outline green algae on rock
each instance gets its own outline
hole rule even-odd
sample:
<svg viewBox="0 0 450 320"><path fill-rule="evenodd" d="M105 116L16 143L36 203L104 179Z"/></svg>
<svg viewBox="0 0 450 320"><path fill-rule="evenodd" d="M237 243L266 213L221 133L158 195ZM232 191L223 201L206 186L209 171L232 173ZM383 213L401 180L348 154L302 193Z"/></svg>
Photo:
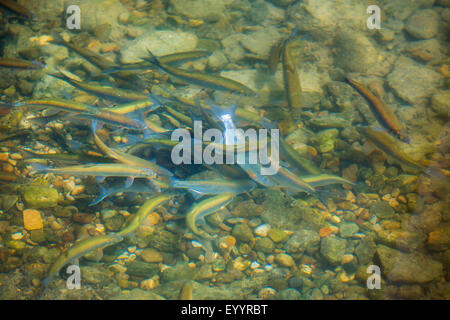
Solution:
<svg viewBox="0 0 450 320"><path fill-rule="evenodd" d="M47 187L43 186L26 186L21 189L25 203L29 208L35 208L37 209L42 208L42 209L55 207L58 203L59 198L58 191L54 188Z"/></svg>

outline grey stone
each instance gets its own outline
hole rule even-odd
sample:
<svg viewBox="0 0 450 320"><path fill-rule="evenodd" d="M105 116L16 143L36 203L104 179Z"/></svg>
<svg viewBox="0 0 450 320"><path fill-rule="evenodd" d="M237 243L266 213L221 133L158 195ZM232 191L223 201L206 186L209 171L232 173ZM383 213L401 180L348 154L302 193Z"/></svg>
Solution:
<svg viewBox="0 0 450 320"><path fill-rule="evenodd" d="M339 226L339 235L344 238L348 238L353 236L354 233L358 232L359 228L358 225L352 222L341 222Z"/></svg>
<svg viewBox="0 0 450 320"><path fill-rule="evenodd" d="M173 53L189 51L193 50L197 47L198 39L196 35L192 33L179 31L161 30L156 31L151 30L132 40L131 40L122 46L120 53L122 63L129 63L141 61L143 57L148 57L148 49L156 56L169 54Z"/></svg>
<svg viewBox="0 0 450 320"><path fill-rule="evenodd" d="M386 219L391 218L393 217L395 213L393 209L386 201L382 200L380 200L371 205L370 209L369 210L371 215L375 215L380 219Z"/></svg>
<svg viewBox="0 0 450 320"><path fill-rule="evenodd" d="M343 256L346 252L346 240L334 236L330 236L325 238L322 238L321 242L320 253L329 263L334 264L339 264Z"/></svg>
<svg viewBox="0 0 450 320"><path fill-rule="evenodd" d="M431 102L431 106L432 110L436 113L438 117L440 117L447 120L450 114L450 90L438 90L432 97Z"/></svg>
<svg viewBox="0 0 450 320"><path fill-rule="evenodd" d="M440 74L406 57L400 57L396 62L393 70L387 77L389 85L401 99L413 104L420 102L432 95L438 86L441 78Z"/></svg>
<svg viewBox="0 0 450 320"><path fill-rule="evenodd" d="M422 246L426 239L426 235L423 233L418 231L398 230L394 230L386 231L388 230L383 230L377 234L379 241L392 247L395 247L402 250L409 251L415 251Z"/></svg>
<svg viewBox="0 0 450 320"><path fill-rule="evenodd" d="M383 245L377 245L377 254L380 260L382 267L381 269L383 274L390 280L395 282L416 283L425 283L437 280L443 275L443 267L441 263L426 255L418 253L405 253L388 247Z"/></svg>
<svg viewBox="0 0 450 320"><path fill-rule="evenodd" d="M82 282L101 286L105 285L110 282L111 282L111 272L109 272L105 269L100 267L86 266L81 266L80 268L81 274L81 278Z"/></svg>
<svg viewBox="0 0 450 320"><path fill-rule="evenodd" d="M255 244L255 248L257 251L261 251L264 253L270 253L273 251L274 247L274 242L270 239L266 237L264 238L260 238L256 240Z"/></svg>
<svg viewBox="0 0 450 320"><path fill-rule="evenodd" d="M222 0L185 0L181 1L177 0L171 0L170 3L175 14L182 15L188 18L195 19L201 19L207 21L216 21L223 17L226 11L226 1Z"/></svg>
<svg viewBox="0 0 450 320"><path fill-rule="evenodd" d="M370 237L364 237L360 242L358 246L356 247L355 252L359 262L361 265L365 265L369 264L372 260L375 254L376 250L376 245L372 238Z"/></svg>
<svg viewBox="0 0 450 320"><path fill-rule="evenodd" d="M288 289L281 290L276 296L278 300L300 300L302 299L302 295L301 294L298 290L291 288L286 288Z"/></svg>
<svg viewBox="0 0 450 320"><path fill-rule="evenodd" d="M305 251L311 252L317 250L320 242L320 237L317 231L305 229L302 229L297 231L293 234L291 236L285 244L284 247L288 252L295 253L299 252L302 253Z"/></svg>
<svg viewBox="0 0 450 320"><path fill-rule="evenodd" d="M279 30L271 26L265 28L261 30L254 31L247 34L243 35L240 41L242 46L249 51L257 55L262 59L268 59L272 47L280 41L284 37L277 31Z"/></svg>
<svg viewBox="0 0 450 320"><path fill-rule="evenodd" d="M228 60L224 53L221 51L216 51L208 57L208 68L212 70L212 71L216 71L222 69L228 64Z"/></svg>
<svg viewBox="0 0 450 320"><path fill-rule="evenodd" d="M253 239L253 235L251 230L247 224L239 223L241 224L237 224L233 227L232 234L236 239L240 241L247 242L251 241Z"/></svg>
<svg viewBox="0 0 450 320"><path fill-rule="evenodd" d="M165 300L165 298L153 292L136 288L129 291L124 291L119 294L114 296L109 299L113 300Z"/></svg>
<svg viewBox="0 0 450 320"><path fill-rule="evenodd" d="M430 9L416 11L411 17L409 17L406 23L405 28L408 33L414 37L418 39L429 39L434 37L438 33L439 21L439 16L434 10Z"/></svg>
<svg viewBox="0 0 450 320"><path fill-rule="evenodd" d="M422 40L416 41L410 43L406 46L405 50L413 56L423 61L427 62L431 62L434 64L439 62L443 57L441 50L441 45L437 39L430 39L426 40Z"/></svg>
<svg viewBox="0 0 450 320"><path fill-rule="evenodd" d="M336 60L337 64L348 72L366 73L370 70L374 70L378 62L378 52L372 41L365 37L363 33L351 31L338 33L334 45L336 49Z"/></svg>

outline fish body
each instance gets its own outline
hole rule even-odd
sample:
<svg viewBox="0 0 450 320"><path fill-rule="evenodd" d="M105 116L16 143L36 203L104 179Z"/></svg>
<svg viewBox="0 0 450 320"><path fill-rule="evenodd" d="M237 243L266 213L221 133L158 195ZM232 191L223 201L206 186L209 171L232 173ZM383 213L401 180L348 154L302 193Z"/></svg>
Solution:
<svg viewBox="0 0 450 320"><path fill-rule="evenodd" d="M236 193L224 193L217 195L213 196L198 202L191 206L191 207L186 215L186 223L192 232L201 237L207 239L211 238L211 236L205 232L197 228L197 223L199 222L203 223L206 216L215 212L223 208L228 204L229 204L234 197Z"/></svg>
<svg viewBox="0 0 450 320"><path fill-rule="evenodd" d="M290 37L285 41L283 49L281 54L282 58L283 71L283 75L289 107L293 110L300 108L302 108L301 93L301 89L300 80L295 65L294 60L291 54L291 40L296 32L296 28L292 33Z"/></svg>
<svg viewBox="0 0 450 320"><path fill-rule="evenodd" d="M280 152L282 157L292 166L302 171L315 175L320 173L319 169L307 159L299 155L298 152L281 137L279 137L280 147Z"/></svg>
<svg viewBox="0 0 450 320"><path fill-rule="evenodd" d="M177 68L168 65L163 63L150 53L151 56L148 60L150 63L158 67L171 75L176 77L184 81L200 86L212 89L220 90L229 91L240 93L247 95L254 95L254 91L242 84L236 81L226 78L220 76L212 75L194 71L187 71Z"/></svg>
<svg viewBox="0 0 450 320"><path fill-rule="evenodd" d="M140 112L141 113L150 112L155 110L161 106L157 104L156 104L152 101L149 99L144 99L146 100L135 101L118 105L113 107L102 107L98 109L102 111L112 112L123 115L128 114Z"/></svg>
<svg viewBox="0 0 450 320"><path fill-rule="evenodd" d="M139 182L134 182L132 186L127 187L121 183L113 187L107 188L100 184L100 192L99 196L92 201L88 206L93 206L99 203L109 196L116 193L130 192L137 193L152 193L156 192L154 188L147 183Z"/></svg>
<svg viewBox="0 0 450 320"><path fill-rule="evenodd" d="M361 84L347 77L346 81L354 88L365 98L369 105L372 112L379 123L387 130L391 132L402 141L407 142L409 141L405 130L395 114L383 101L374 94L367 88Z"/></svg>
<svg viewBox="0 0 450 320"><path fill-rule="evenodd" d="M117 126L135 130L144 130L148 128L144 122L139 119L131 118L125 115L105 110L101 110L94 114L92 113L85 113L77 115L77 117L86 118L113 125L113 126Z"/></svg>
<svg viewBox="0 0 450 320"><path fill-rule="evenodd" d="M78 113L82 113L95 114L99 112L98 108L85 104L77 102L70 100L62 99L58 99L31 99L17 103L13 106L33 106L50 108L69 112Z"/></svg>
<svg viewBox="0 0 450 320"><path fill-rule="evenodd" d="M225 139L225 144L230 145L234 144L238 146L242 144L245 148L245 137L235 131L237 128L233 120L233 116L236 110L237 110L237 106L232 106L228 108L220 108L210 104L210 108L223 124L225 129L224 133ZM238 163L239 167L244 170L251 179L262 185L266 187L275 185L273 182L268 176L260 174L262 173L261 166L259 163L253 164L249 162L249 152L245 152L245 159L244 163Z"/></svg>
<svg viewBox="0 0 450 320"><path fill-rule="evenodd" d="M88 253L93 250L103 248L117 243L123 240L123 236L116 233L111 233L107 235L102 235L86 238L78 241L70 248L65 252L58 257L51 267L48 273L48 277L42 281L46 287L53 277L68 263L80 258Z"/></svg>
<svg viewBox="0 0 450 320"><path fill-rule="evenodd" d="M234 180L221 179L205 180L184 180L172 179L170 186L173 188L182 188L187 189L193 194L196 199L204 195L213 194L230 193L241 194L239 193L249 192L255 188L256 184L251 180L246 179Z"/></svg>
<svg viewBox="0 0 450 320"><path fill-rule="evenodd" d="M290 191L295 192L304 192L315 195L316 191L313 186L306 182L300 177L290 171L286 168L280 166L278 171L275 175L269 176L269 179L277 183L277 187L285 188Z"/></svg>
<svg viewBox="0 0 450 320"><path fill-rule="evenodd" d="M344 178L338 176L326 174L316 174L318 175L301 176L301 179L306 183L313 187L318 187L335 184L343 184L354 185L354 183Z"/></svg>
<svg viewBox="0 0 450 320"><path fill-rule="evenodd" d="M37 61L30 61L21 59L11 58L0 58L0 67L12 68L25 69L41 69L45 67L45 64L42 63Z"/></svg>
<svg viewBox="0 0 450 320"><path fill-rule="evenodd" d="M143 100L148 99L148 95L141 93L137 93L133 91L129 90L121 89L109 86L103 86L92 84L85 83L74 78L69 77L66 73L54 74L48 74L59 79L67 82L73 86L79 89L87 92L97 96L103 98L113 101L124 103Z"/></svg>
<svg viewBox="0 0 450 320"><path fill-rule="evenodd" d="M385 153L398 161L402 164L417 169L421 171L425 171L425 167L420 164L412 159L403 151L394 138L385 131L383 129L366 127L357 127L358 131L362 133L372 142Z"/></svg>
<svg viewBox="0 0 450 320"><path fill-rule="evenodd" d="M128 235L135 231L139 226L148 216L152 212L162 205L170 200L174 195L167 193L157 194L149 198L140 208L129 223L120 231L116 234L123 237Z"/></svg>
<svg viewBox="0 0 450 320"><path fill-rule="evenodd" d="M52 173L60 175L86 176L107 177L113 176L118 177L149 178L147 179L155 178L156 174L153 170L136 166L131 166L129 165L116 163L112 164L107 163L105 164L94 164L78 165L55 168L50 168L42 166L38 164L33 164L36 170L41 173Z"/></svg>
<svg viewBox="0 0 450 320"><path fill-rule="evenodd" d="M189 281L189 280L185 282L180 291L178 298L180 300L193 300L193 289L191 281Z"/></svg>
<svg viewBox="0 0 450 320"><path fill-rule="evenodd" d="M113 148L108 147L100 138L96 133L97 129L97 125L95 121L92 121L92 125L91 125L95 143L104 154L124 164L125 164L137 167L147 168L159 175L173 176L173 174L168 170L160 166L155 163L141 158L125 152L119 149Z"/></svg>
<svg viewBox="0 0 450 320"><path fill-rule="evenodd" d="M53 44L65 46L67 48L74 51L86 59L94 65L100 69L103 70L114 68L118 66L117 64L108 60L103 56L83 47L78 46L70 42L66 41L59 35L55 35L53 40L48 41Z"/></svg>
<svg viewBox="0 0 450 320"><path fill-rule="evenodd" d="M27 150L23 148L19 148L24 155L24 159L44 159L54 161L66 162L73 163L88 162L95 163L99 163L108 162L107 158L100 156L91 155L86 153L78 153L72 154L68 153L48 154L40 154Z"/></svg>
<svg viewBox="0 0 450 320"><path fill-rule="evenodd" d="M161 63L165 64L184 61L198 58L203 57L210 55L210 52L206 51L196 50L194 51L182 52L170 54L158 57L158 59ZM115 73L127 71L132 71L136 72L150 70L153 66L153 64L149 62L144 60L139 62L123 64L120 66L114 66L108 69L103 70L107 73Z"/></svg>

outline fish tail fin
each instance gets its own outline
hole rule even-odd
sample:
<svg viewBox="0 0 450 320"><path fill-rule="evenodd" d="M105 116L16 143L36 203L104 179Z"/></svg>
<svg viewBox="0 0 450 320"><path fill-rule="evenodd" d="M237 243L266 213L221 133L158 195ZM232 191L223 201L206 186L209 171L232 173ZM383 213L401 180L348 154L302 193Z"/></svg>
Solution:
<svg viewBox="0 0 450 320"><path fill-rule="evenodd" d="M171 176L170 179L170 187L175 188L179 188L180 186L181 188L180 183L182 181L177 178L173 176Z"/></svg>
<svg viewBox="0 0 450 320"><path fill-rule="evenodd" d="M292 31L288 39L287 38L287 42L291 41L296 35L298 31L298 26L296 25Z"/></svg>
<svg viewBox="0 0 450 320"><path fill-rule="evenodd" d="M91 129L94 135L97 131L102 128L103 125L96 120L95 119L91 121Z"/></svg>
<svg viewBox="0 0 450 320"><path fill-rule="evenodd" d="M222 108L209 102L208 103L208 104L215 115L220 118L225 115L229 115L232 117L233 117L237 108L237 104L234 104L228 107L224 108Z"/></svg>
<svg viewBox="0 0 450 320"><path fill-rule="evenodd" d="M24 158L25 159L29 159L36 158L38 155L35 153L24 148L20 147L19 148L20 152L21 151Z"/></svg>
<svg viewBox="0 0 450 320"><path fill-rule="evenodd" d="M145 60L156 66L161 67L161 64L159 60L150 50L150 49L147 48L148 54L149 52L149 57L144 59Z"/></svg>
<svg viewBox="0 0 450 320"><path fill-rule="evenodd" d="M94 199L88 206L92 206L96 205L109 195L109 190L105 187L102 185L100 185L100 191L99 196Z"/></svg>
<svg viewBox="0 0 450 320"><path fill-rule="evenodd" d="M314 195L328 210L328 206L327 199L331 199L330 198L332 194L332 192L331 191L322 189L323 190L316 189L316 191L314 194Z"/></svg>
<svg viewBox="0 0 450 320"><path fill-rule="evenodd" d="M51 277L48 277L46 278L41 281L45 288L48 288L49 284L51 280Z"/></svg>

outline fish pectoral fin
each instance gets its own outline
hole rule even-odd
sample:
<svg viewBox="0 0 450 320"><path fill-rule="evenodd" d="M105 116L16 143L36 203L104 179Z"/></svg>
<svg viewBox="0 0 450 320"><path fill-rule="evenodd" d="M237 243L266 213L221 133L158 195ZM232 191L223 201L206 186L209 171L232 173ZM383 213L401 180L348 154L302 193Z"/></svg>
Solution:
<svg viewBox="0 0 450 320"><path fill-rule="evenodd" d="M192 190L190 189L189 191L191 195L192 195L195 200L197 200L203 196L204 194L198 192L194 190Z"/></svg>
<svg viewBox="0 0 450 320"><path fill-rule="evenodd" d="M101 183L105 181L104 180L107 178L104 176L97 176L95 179L97 183Z"/></svg>
<svg viewBox="0 0 450 320"><path fill-rule="evenodd" d="M157 185L154 182L150 177L148 180L149 185L155 190L158 192L161 192L161 188Z"/></svg>
<svg viewBox="0 0 450 320"><path fill-rule="evenodd" d="M134 181L134 177L132 176L131 176L127 178L125 182L125 188L128 188L132 186Z"/></svg>

